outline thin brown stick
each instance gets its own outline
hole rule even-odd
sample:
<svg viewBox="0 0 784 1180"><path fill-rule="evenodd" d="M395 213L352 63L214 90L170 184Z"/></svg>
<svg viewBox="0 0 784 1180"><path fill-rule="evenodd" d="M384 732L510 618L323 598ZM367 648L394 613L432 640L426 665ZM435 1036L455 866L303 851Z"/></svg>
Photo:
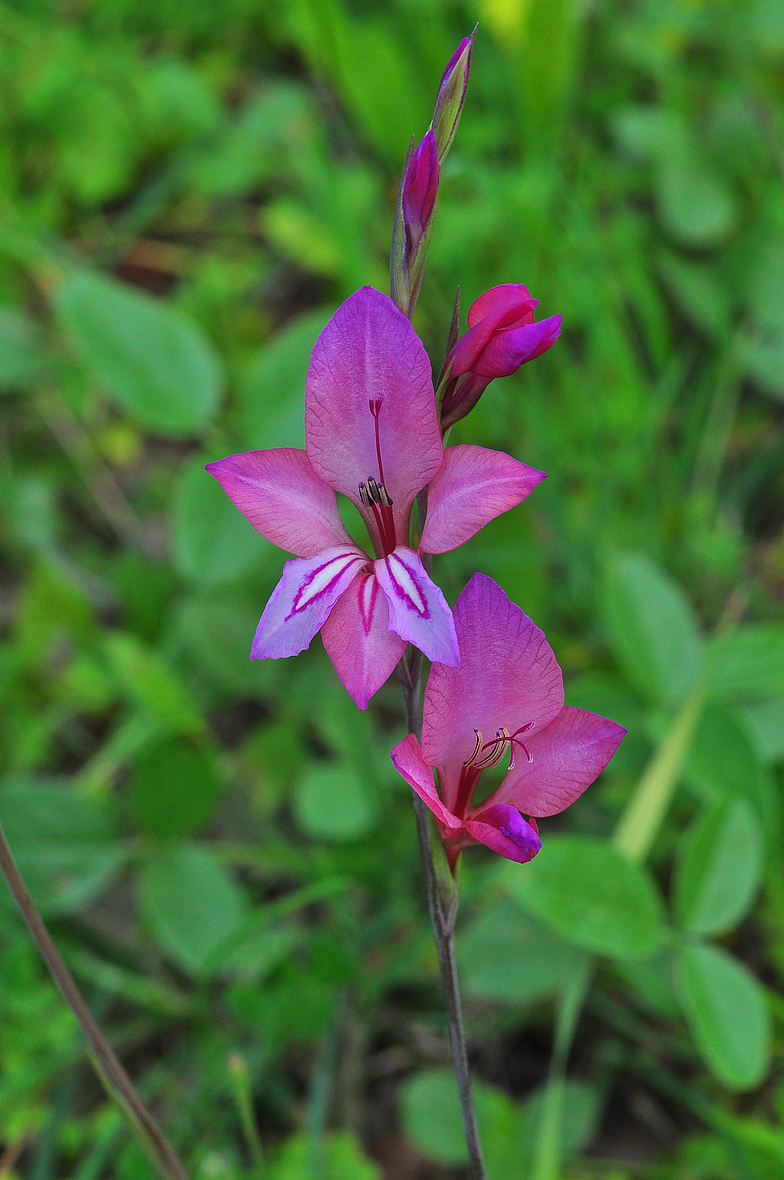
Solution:
<svg viewBox="0 0 784 1180"><path fill-rule="evenodd" d="M188 1175L176 1153L141 1100L125 1070L97 1024L44 924L20 875L0 823L0 865L14 899L47 966L64 999L76 1017L87 1039L96 1071L112 1097L118 1102L154 1166L165 1180L188 1180Z"/></svg>

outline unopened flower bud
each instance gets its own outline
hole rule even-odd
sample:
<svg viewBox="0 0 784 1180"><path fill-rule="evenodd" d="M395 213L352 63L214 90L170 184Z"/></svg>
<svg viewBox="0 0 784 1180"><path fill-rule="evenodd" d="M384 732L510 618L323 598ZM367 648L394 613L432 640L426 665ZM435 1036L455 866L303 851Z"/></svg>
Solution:
<svg viewBox="0 0 784 1180"><path fill-rule="evenodd" d="M442 77L437 96L433 119L431 126L435 136L439 163L443 161L450 147L456 131L466 94L473 45L476 29L469 37L463 39L450 60Z"/></svg>
<svg viewBox="0 0 784 1180"><path fill-rule="evenodd" d="M560 333L561 315L556 315L534 323L534 309L538 304L523 284L503 284L484 293L472 306L468 314L469 329L450 349L442 369L441 427L443 432L468 414L493 378L511 375L524 363L540 355L554 344Z"/></svg>
<svg viewBox="0 0 784 1180"><path fill-rule="evenodd" d="M406 250L409 256L417 250L427 230L436 200L439 180L439 166L434 131L429 130L412 155L404 178L402 196L402 211Z"/></svg>

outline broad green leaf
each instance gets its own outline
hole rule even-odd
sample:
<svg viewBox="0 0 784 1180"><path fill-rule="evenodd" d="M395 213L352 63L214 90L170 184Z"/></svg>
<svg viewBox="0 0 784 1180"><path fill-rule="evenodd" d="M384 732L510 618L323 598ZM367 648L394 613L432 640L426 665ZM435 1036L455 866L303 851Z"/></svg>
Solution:
<svg viewBox="0 0 784 1180"><path fill-rule="evenodd" d="M731 712L714 706L704 709L698 721L686 758L683 775L686 782L704 797L710 800L723 795L744 799L750 804L765 830L772 833L777 827L780 803L768 769L762 765L743 721Z"/></svg>
<svg viewBox="0 0 784 1180"><path fill-rule="evenodd" d="M136 764L128 782L128 806L131 817L139 830L159 839L169 839L193 834L203 827L213 813L218 801L220 786L216 772L214 752L202 747L190 745L182 739L173 739L146 750Z"/></svg>
<svg viewBox="0 0 784 1180"><path fill-rule="evenodd" d="M681 1004L700 1053L715 1076L727 1087L737 1090L754 1089L763 1079L768 1067L770 1052L770 1021L765 994L761 986L745 965L719 947L696 944L681 948L676 963L676 984Z"/></svg>
<svg viewBox="0 0 784 1180"><path fill-rule="evenodd" d="M446 1165L456 1166L466 1161L467 1154L454 1073L448 1069L431 1069L414 1074L401 1089L401 1104L404 1128L411 1141L428 1157ZM510 1147L520 1163L520 1112L503 1092L480 1082L474 1082L472 1087L480 1134L483 1144L489 1177L493 1176L491 1157L503 1154L510 1169Z"/></svg>
<svg viewBox="0 0 784 1180"><path fill-rule="evenodd" d="M763 865L764 840L757 817L745 801L724 796L700 815L687 832L682 842L676 867L674 897L675 909L684 928L693 933L705 935L718 935L732 929L749 910L760 881Z"/></svg>
<svg viewBox="0 0 784 1180"><path fill-rule="evenodd" d="M707 689L712 700L723 703L749 702L784 696L784 626L774 623L761 623L742 626L730 633L714 639L706 649Z"/></svg>
<svg viewBox="0 0 784 1180"><path fill-rule="evenodd" d="M746 284L748 309L754 322L762 327L784 332L784 238L778 237L767 241L759 251L750 269Z"/></svg>
<svg viewBox="0 0 784 1180"><path fill-rule="evenodd" d="M661 947L668 935L662 922L663 914L661 899L649 874L642 866L632 863L606 841L593 837L573 835L547 839L540 854L524 868L516 865L503 866L502 878L507 889L516 901L569 941L594 952L622 959L632 959L650 955Z"/></svg>
<svg viewBox="0 0 784 1180"><path fill-rule="evenodd" d="M329 310L321 309L301 316L272 336L248 366L237 385L237 424L242 442L250 448L269 447L304 447L304 402L306 379L311 351L330 314Z"/></svg>
<svg viewBox="0 0 784 1180"><path fill-rule="evenodd" d="M377 813L376 799L353 766L346 763L336 764L312 763L304 773L295 788L293 803L295 816L301 829L314 838L337 842L350 841L366 835L375 824Z"/></svg>
<svg viewBox="0 0 784 1180"><path fill-rule="evenodd" d="M515 1105L501 1089L474 1081L473 1091L488 1180L503 1180L528 1174L532 1151L536 1145L545 1088L535 1090L522 1106ZM426 1156L448 1166L457 1166L466 1161L467 1156L455 1080L452 1071L447 1069L432 1069L417 1073L403 1085L401 1097L403 1124L410 1139ZM568 1080L564 1087L561 1127L561 1152L568 1155L581 1150L594 1135L599 1109L597 1089L584 1082Z"/></svg>
<svg viewBox="0 0 784 1180"><path fill-rule="evenodd" d="M250 660L250 649L264 603L264 594L259 594L259 606L255 608L242 598L227 596L204 598L196 597L184 599L180 604L176 616L177 633L188 653L213 681L232 692L248 696L266 696L274 689L280 669L278 662L270 660Z"/></svg>
<svg viewBox="0 0 784 1180"><path fill-rule="evenodd" d="M784 697L747 706L738 709L738 714L746 727L755 749L761 761L765 764L773 764L784 758Z"/></svg>
<svg viewBox="0 0 784 1180"><path fill-rule="evenodd" d="M173 554L176 567L184 577L207 589L236 581L264 562L274 549L270 542L261 536L228 497L216 479L204 469L205 458L200 456L181 470L176 490L173 508Z"/></svg>
<svg viewBox="0 0 784 1180"><path fill-rule="evenodd" d="M207 849L190 844L181 844L161 851L143 865L139 879L139 897L142 915L148 929L160 945L161 949L189 974L198 976L204 973L213 951L241 923L246 911L246 899L240 887Z"/></svg>
<svg viewBox="0 0 784 1180"><path fill-rule="evenodd" d="M378 1165L366 1156L355 1136L348 1132L331 1132L321 1142L318 1163L318 1180L381 1180L381 1172ZM288 1138L264 1171L265 1180L314 1180L314 1141L311 1135L301 1132Z"/></svg>
<svg viewBox="0 0 784 1180"><path fill-rule="evenodd" d="M10 307L0 306L0 390L12 389L25 385L47 365L48 357L42 346L36 324L20 312Z"/></svg>
<svg viewBox="0 0 784 1180"><path fill-rule="evenodd" d="M492 1000L523 1004L557 992L571 979L582 955L510 901L498 901L485 908L459 936L457 953L462 985L467 993Z"/></svg>
<svg viewBox="0 0 784 1180"><path fill-rule="evenodd" d="M170 305L100 274L79 269L70 274L55 295L55 305L61 321L82 361L122 408L143 427L168 435L179 436L197 433L209 423L217 409L223 379L217 354L201 332Z"/></svg>
<svg viewBox="0 0 784 1180"><path fill-rule="evenodd" d="M45 915L54 916L78 911L104 889L127 855L126 844L118 839L106 803L98 798L81 794L64 784L24 777L11 777L0 784L0 818L19 869L36 905Z"/></svg>
<svg viewBox="0 0 784 1180"><path fill-rule="evenodd" d="M738 355L748 377L762 390L779 401L784 400L784 332L780 329L776 331L739 332L737 349Z"/></svg>
<svg viewBox="0 0 784 1180"><path fill-rule="evenodd" d="M617 554L608 564L603 589L603 615L606 632L619 663L633 685L647 698L659 703L676 704L683 699L701 670L703 655L703 646L692 610L680 587L646 555L637 553Z"/></svg>
<svg viewBox="0 0 784 1180"><path fill-rule="evenodd" d="M159 654L138 641L134 636L115 631L106 637L106 652L111 666L128 696L136 705L173 732L196 733L204 730L204 721L180 679Z"/></svg>

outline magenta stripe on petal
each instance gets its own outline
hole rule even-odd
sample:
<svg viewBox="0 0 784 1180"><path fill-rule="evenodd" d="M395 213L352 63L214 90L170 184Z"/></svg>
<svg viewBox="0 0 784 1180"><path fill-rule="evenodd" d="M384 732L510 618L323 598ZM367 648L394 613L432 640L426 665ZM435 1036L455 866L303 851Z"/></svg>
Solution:
<svg viewBox="0 0 784 1180"><path fill-rule="evenodd" d="M390 614L389 629L416 646L433 662L456 666L460 663L460 653L451 611L441 591L428 576L417 554L405 546L398 546L393 553L376 561L374 567L379 584L387 599Z"/></svg>
<svg viewBox="0 0 784 1180"><path fill-rule="evenodd" d="M284 567L283 574L262 615L251 650L251 658L281 658L297 654L306 648L315 634L323 625L335 604L368 560L367 555L354 546L340 546L311 558L289 560Z"/></svg>

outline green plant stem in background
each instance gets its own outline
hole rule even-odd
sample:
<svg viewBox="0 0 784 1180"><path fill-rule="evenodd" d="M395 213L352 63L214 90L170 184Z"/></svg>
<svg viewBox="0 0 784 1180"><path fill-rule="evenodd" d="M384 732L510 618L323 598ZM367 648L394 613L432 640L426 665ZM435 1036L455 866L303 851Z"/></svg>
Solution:
<svg viewBox="0 0 784 1180"><path fill-rule="evenodd" d="M643 774L617 825L613 838L614 845L633 861L642 862L648 854L658 832L677 784L682 766L698 719L705 695L705 686L698 682L689 694Z"/></svg>
<svg viewBox="0 0 784 1180"><path fill-rule="evenodd" d="M88 1041L93 1064L107 1091L119 1105L150 1160L164 1180L188 1180L188 1176L179 1158L139 1096L122 1065L94 1019L48 932L19 873L3 830L0 824L0 865L15 901L46 964L65 1001L76 1017Z"/></svg>
<svg viewBox="0 0 784 1180"><path fill-rule="evenodd" d="M264 1163L263 1149L256 1125L253 1107L253 1101L247 1062L241 1054L233 1053L228 1058L227 1065L233 1096L250 1156L257 1176L262 1174Z"/></svg>
<svg viewBox="0 0 784 1180"><path fill-rule="evenodd" d="M472 1093L454 948L454 929L457 910L457 886L450 881L445 887L440 884L433 854L430 832L429 811L419 796L412 792L419 844L433 933L438 955L449 1028L450 1040L462 1119L469 1159L470 1180L487 1180ZM419 651L409 648L410 655L404 654L400 666L400 677L405 701L407 730L421 740L420 696L422 657Z"/></svg>
<svg viewBox="0 0 784 1180"><path fill-rule="evenodd" d="M554 1046L544 1099L538 1144L532 1174L532 1180L557 1180L559 1169L561 1145L561 1129L566 1067L578 1020L592 978L594 959L586 954L567 987L560 993L557 1008Z"/></svg>

